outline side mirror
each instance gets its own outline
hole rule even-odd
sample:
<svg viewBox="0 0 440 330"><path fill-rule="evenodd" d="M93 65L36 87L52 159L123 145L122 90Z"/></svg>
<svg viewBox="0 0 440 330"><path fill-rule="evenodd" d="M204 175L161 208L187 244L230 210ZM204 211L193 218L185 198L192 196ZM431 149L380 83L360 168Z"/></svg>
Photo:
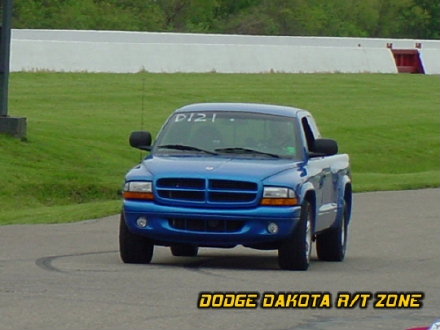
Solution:
<svg viewBox="0 0 440 330"><path fill-rule="evenodd" d="M331 139L316 139L314 142L312 151L314 155L312 156L329 156L334 155L338 153L338 146L336 141Z"/></svg>
<svg viewBox="0 0 440 330"><path fill-rule="evenodd" d="M130 146L143 150L150 151L151 149L151 141L152 143L151 135L149 132L145 131L135 131L130 134L129 140Z"/></svg>

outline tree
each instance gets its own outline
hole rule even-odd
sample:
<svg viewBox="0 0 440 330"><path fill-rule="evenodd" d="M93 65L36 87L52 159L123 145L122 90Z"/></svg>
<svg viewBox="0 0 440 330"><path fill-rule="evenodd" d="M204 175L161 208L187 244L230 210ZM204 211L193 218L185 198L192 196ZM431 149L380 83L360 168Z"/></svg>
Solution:
<svg viewBox="0 0 440 330"><path fill-rule="evenodd" d="M15 0L13 19L13 27L18 28L53 29L84 29L107 30L163 30L165 26L163 22L161 9L153 1L119 0Z"/></svg>
<svg viewBox="0 0 440 330"><path fill-rule="evenodd" d="M432 39L439 39L440 11L440 2L431 0L14 0L13 28L81 29L156 31L228 33L263 35L379 37L398 37Z"/></svg>
<svg viewBox="0 0 440 330"><path fill-rule="evenodd" d="M166 29L171 31L182 32L205 32L210 31L213 27L214 20L216 11L219 5L216 0L207 1L205 0L156 0L157 3L164 13Z"/></svg>
<svg viewBox="0 0 440 330"><path fill-rule="evenodd" d="M431 39L440 39L440 2L429 0L417 0L417 2L412 1L410 5L402 11L402 27L401 36L412 38Z"/></svg>

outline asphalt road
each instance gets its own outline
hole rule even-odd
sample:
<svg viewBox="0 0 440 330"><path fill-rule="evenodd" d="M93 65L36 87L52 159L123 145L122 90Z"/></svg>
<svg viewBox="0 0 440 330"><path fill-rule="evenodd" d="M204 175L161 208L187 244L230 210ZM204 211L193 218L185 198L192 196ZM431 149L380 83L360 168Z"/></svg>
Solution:
<svg viewBox="0 0 440 330"><path fill-rule="evenodd" d="M440 317L440 225L440 189L413 191L368 193L356 194L347 259L341 263L320 262L315 258L308 272L279 271L275 251L261 251L242 248L228 249L200 249L200 256L195 258L173 257L167 248L157 247L151 265L126 265L120 261L118 251L118 216L69 224L43 225L17 225L0 227L0 329L293 329L298 330L335 329L403 329L419 326L427 326ZM251 291L260 293L285 291L328 292L335 298L339 291L370 291L424 292L423 307L419 309L374 309L371 302L366 308L339 309L335 308L281 309L197 309L199 291Z"/></svg>

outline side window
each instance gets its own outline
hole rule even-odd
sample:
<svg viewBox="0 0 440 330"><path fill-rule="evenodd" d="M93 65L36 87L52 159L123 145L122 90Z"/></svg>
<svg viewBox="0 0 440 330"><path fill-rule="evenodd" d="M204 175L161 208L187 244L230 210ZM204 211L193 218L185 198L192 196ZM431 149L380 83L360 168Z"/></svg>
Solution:
<svg viewBox="0 0 440 330"><path fill-rule="evenodd" d="M319 132L312 118L307 116L306 116L301 119L302 129L303 127L303 129L307 144L308 149L311 150L315 139L320 137Z"/></svg>

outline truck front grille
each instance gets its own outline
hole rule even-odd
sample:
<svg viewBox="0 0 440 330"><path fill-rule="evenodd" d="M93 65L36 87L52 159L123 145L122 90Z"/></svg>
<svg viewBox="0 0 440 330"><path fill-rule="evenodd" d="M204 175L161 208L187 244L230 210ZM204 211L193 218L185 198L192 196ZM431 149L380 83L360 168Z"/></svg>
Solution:
<svg viewBox="0 0 440 330"><path fill-rule="evenodd" d="M177 190L158 190L158 194L161 198L170 199L182 200L195 201L204 201L205 199L205 193L202 191L193 191L187 190L189 191Z"/></svg>
<svg viewBox="0 0 440 330"><path fill-rule="evenodd" d="M224 180L217 180L213 179L215 180L209 180L210 187L211 189L220 190L228 190L233 189L231 190L254 191L258 189L257 184L253 182L242 181Z"/></svg>
<svg viewBox="0 0 440 330"><path fill-rule="evenodd" d="M155 184L155 192L158 197L164 201L191 202L218 205L218 204L243 205L248 205L256 201L258 193L258 184L254 182L233 180L210 179L188 178L159 178Z"/></svg>
<svg viewBox="0 0 440 330"><path fill-rule="evenodd" d="M169 224L172 228L190 231L199 232L217 232L228 233L237 232L241 230L245 222L241 220L212 220L198 219L176 218L168 218Z"/></svg>
<svg viewBox="0 0 440 330"><path fill-rule="evenodd" d="M163 188L167 188L172 189L176 188L187 189L204 189L205 187L205 180L203 179L180 178L179 178L162 178L157 181L157 186Z"/></svg>

